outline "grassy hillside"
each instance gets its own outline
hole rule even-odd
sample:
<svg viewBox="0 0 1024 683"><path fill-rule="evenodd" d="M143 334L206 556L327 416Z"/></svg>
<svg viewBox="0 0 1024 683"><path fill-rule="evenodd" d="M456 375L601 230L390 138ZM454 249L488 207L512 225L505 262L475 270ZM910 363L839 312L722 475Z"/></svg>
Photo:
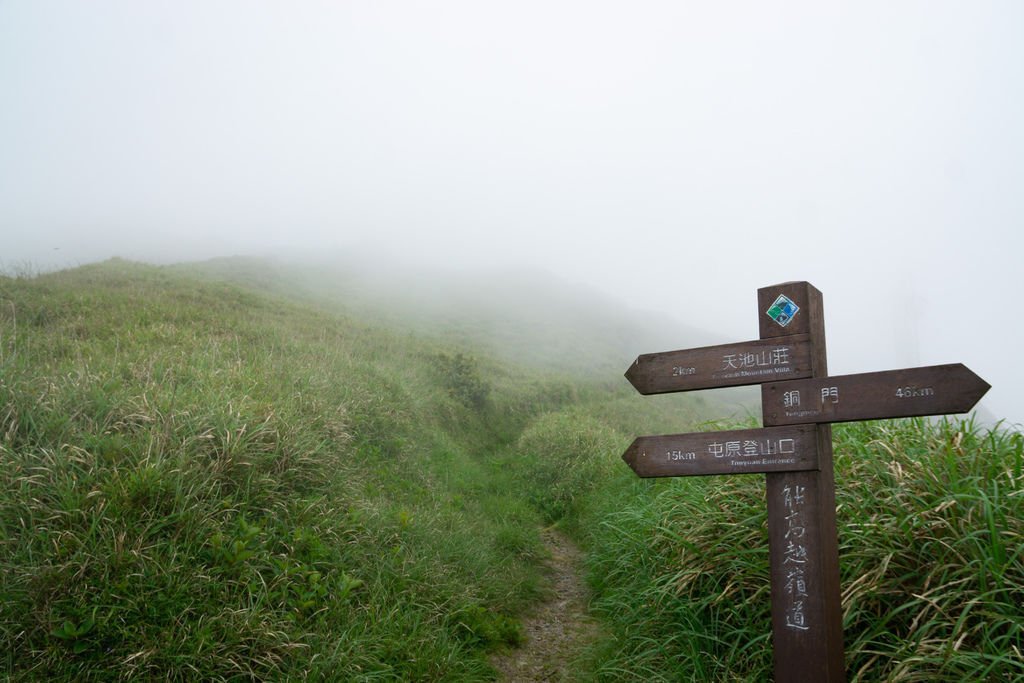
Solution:
<svg viewBox="0 0 1024 683"><path fill-rule="evenodd" d="M539 527L558 522L589 550L589 578L608 636L573 667L583 680L768 680L771 664L763 477L750 476L639 481L618 457L635 435L693 430L706 417L729 417L714 395L638 397L618 374L555 372L509 362L437 334L444 324L383 327L343 312L360 310L257 262L165 268L112 261L34 278L0 278L0 665L9 680L492 680L487 653L520 642L519 615L544 592ZM970 421L931 422L910 420L835 427L844 618L850 679L860 681L1024 680L1024 458L1020 433L978 430Z"/></svg>
<svg viewBox="0 0 1024 683"><path fill-rule="evenodd" d="M519 638L515 614L538 593L539 514L510 491L492 457L538 413L574 400L575 388L413 337L401 336L232 285L196 282L171 271L116 261L28 279L0 278L0 636L5 674L15 680L95 680L137 676L212 680L320 677L336 679L488 679L485 650Z"/></svg>

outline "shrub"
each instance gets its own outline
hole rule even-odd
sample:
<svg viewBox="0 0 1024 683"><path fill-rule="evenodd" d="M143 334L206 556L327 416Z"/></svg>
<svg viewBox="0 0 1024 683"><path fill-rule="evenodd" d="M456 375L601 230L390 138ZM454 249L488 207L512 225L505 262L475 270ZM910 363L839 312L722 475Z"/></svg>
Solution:
<svg viewBox="0 0 1024 683"><path fill-rule="evenodd" d="M452 397L467 407L481 412L486 405L491 389L490 385L481 377L478 364L474 356L461 352L450 353L445 352L435 355L435 364L441 376L444 387Z"/></svg>
<svg viewBox="0 0 1024 683"><path fill-rule="evenodd" d="M513 449L509 465L514 473L516 482L528 499L544 516L548 522L554 522L568 514L582 497L607 478L613 467L619 465L618 458L625 446L621 435L593 418L573 412L544 414L524 431Z"/></svg>

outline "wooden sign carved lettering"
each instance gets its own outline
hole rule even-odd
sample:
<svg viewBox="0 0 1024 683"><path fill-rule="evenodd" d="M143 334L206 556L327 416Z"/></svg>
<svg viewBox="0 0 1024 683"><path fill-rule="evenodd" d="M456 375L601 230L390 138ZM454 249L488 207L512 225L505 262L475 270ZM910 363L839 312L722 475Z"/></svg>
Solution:
<svg viewBox="0 0 1024 683"><path fill-rule="evenodd" d="M760 340L640 355L624 375L641 395L761 383L763 429L754 429L637 437L622 457L639 477L657 477L747 473L766 473L775 681L809 681L831 683L844 680L841 611L830 422L931 415L970 411L990 386L962 364L956 364L828 377L821 293L807 282L790 282L758 290Z"/></svg>

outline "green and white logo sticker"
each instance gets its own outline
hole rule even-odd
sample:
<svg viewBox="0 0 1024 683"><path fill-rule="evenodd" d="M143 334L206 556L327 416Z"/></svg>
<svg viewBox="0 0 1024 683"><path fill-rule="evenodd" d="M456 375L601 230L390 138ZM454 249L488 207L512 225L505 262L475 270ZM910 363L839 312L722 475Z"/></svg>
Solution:
<svg viewBox="0 0 1024 683"><path fill-rule="evenodd" d="M792 320L800 309L794 302L784 295L780 295L771 306L766 313L771 318L782 327L786 327Z"/></svg>

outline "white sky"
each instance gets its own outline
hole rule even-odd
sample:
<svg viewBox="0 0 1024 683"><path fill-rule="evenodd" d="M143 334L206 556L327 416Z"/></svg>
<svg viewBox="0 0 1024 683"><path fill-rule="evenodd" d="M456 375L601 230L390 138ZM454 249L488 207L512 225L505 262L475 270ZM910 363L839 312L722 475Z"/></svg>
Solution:
<svg viewBox="0 0 1024 683"><path fill-rule="evenodd" d="M387 2L187 2L0 0L0 263L45 266L120 256L154 261L277 249L387 246L408 262L462 266L539 266L613 294L631 305L707 327L737 341L757 337L756 288L787 280L807 279L824 292L832 374L962 361L994 385L983 404L999 416L1024 423L1020 286L1024 190L1024 2L892 2Z"/></svg>

